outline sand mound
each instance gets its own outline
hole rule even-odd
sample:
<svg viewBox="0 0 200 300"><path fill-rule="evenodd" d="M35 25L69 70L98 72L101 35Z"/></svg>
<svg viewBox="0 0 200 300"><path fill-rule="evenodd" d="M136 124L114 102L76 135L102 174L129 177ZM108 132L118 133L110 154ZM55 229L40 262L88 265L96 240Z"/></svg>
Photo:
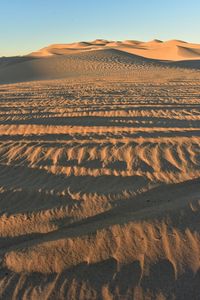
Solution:
<svg viewBox="0 0 200 300"><path fill-rule="evenodd" d="M170 40L165 42L156 39L148 42L134 41L111 41L103 40L99 39L94 41L88 42L84 42L69 44L51 45L36 52L31 53L30 56L42 56L40 57L59 54L60 55L64 55L75 52L80 51L78 52L91 51L97 49L109 48L116 49L151 59L162 60L168 60L172 61L185 60L186 56L189 59L200 59L200 45L196 44L187 43L183 41L179 40ZM176 50L180 47L184 47L187 52L193 51L193 56L192 54L185 56L184 50L183 52Z"/></svg>
<svg viewBox="0 0 200 300"><path fill-rule="evenodd" d="M133 41L109 41L100 39L89 42L80 42L69 44L54 44L32 53L24 57L0 58L0 83L10 83L37 80L43 80L76 77L89 75L90 76L114 76L115 73L119 73L123 76L136 74L136 68L138 71L138 76L151 77L152 66L156 69L162 71L162 76L166 76L170 73L169 68L174 75L177 68L199 69L200 63L200 46L196 44L192 44L177 40L173 40L164 42L159 40L155 40L147 42ZM146 74L141 75L141 73L145 70Z"/></svg>
<svg viewBox="0 0 200 300"><path fill-rule="evenodd" d="M148 42L144 43L132 44L125 42L118 46L118 47L121 51L125 51L134 54L147 58L151 59L169 61L173 62L178 61L187 60L185 59L191 60L195 60L200 59L200 45L190 44L182 41L174 40L164 42L159 40L155 40Z"/></svg>
<svg viewBox="0 0 200 300"><path fill-rule="evenodd" d="M87 75L94 76L104 76L110 74L119 73L126 74L131 72L135 72L136 69L143 69L147 70L153 66L153 61L115 49L109 48L101 50L97 50L81 52L65 55L53 55L53 51L58 54L60 48L51 48L52 54L50 57L30 59L31 57L26 58L26 60L21 60L20 64L10 61L9 65L3 68L0 68L0 83L8 83L25 81L36 80L52 79L72 77Z"/></svg>
<svg viewBox="0 0 200 300"><path fill-rule="evenodd" d="M90 76L95 77L115 76L117 73L121 76L129 76L148 78L155 78L155 72L160 73L162 72L160 79L172 76L179 77L181 73L176 68L187 68L189 71L184 70L189 76L193 73L189 69L199 68L200 60L195 60L194 57L197 59L198 55L197 50L191 50L178 46L176 48L176 56L184 58L183 64L175 62L165 62L154 59L145 58L140 55L133 54L130 46L126 44L122 43L119 49L110 47L100 48L93 50L74 50L74 48L63 48L63 46L58 46L50 47L51 51L50 53L49 49L44 50L47 51L48 55L43 57L37 56L29 56L16 59L12 58L4 59L0 60L0 83L11 83L38 80L60 79L62 78ZM174 56L174 48L171 53L169 50L167 55ZM133 51L141 54L142 49L136 49ZM155 56L155 51L152 51L152 57ZM90 48L90 46L83 46L83 48ZM187 62L192 61L192 64ZM163 58L162 54L160 58ZM75 47L71 45L70 47Z"/></svg>
<svg viewBox="0 0 200 300"><path fill-rule="evenodd" d="M53 44L29 55L22 57L0 58L0 83L11 83L36 80L42 80L57 79L73 77L87 76L100 77L109 75L114 77L117 72L121 76L136 76L136 69L139 77L147 78L148 76L155 78L155 70L163 72L161 76L168 77L172 73L176 77L176 72L177 68L200 69L200 46L196 44L192 44L177 40L173 40L164 42L159 40L154 40L149 42L131 41L118 41L96 40L89 42L80 42L69 44ZM154 76L152 76L152 67Z"/></svg>
<svg viewBox="0 0 200 300"><path fill-rule="evenodd" d="M40 57L56 55L63 55L72 54L78 52L82 52L96 49L100 49L106 45L106 42L99 40L95 40L97 41L89 42L80 42L68 44L54 44L44 48L38 51L30 53L28 56L35 57Z"/></svg>

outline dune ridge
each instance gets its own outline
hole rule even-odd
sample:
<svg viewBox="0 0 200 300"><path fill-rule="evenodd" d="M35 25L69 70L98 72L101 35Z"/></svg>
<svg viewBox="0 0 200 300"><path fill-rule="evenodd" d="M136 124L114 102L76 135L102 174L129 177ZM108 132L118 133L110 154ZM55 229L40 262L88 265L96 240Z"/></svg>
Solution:
<svg viewBox="0 0 200 300"><path fill-rule="evenodd" d="M120 78L134 76L136 80L146 80L155 78L155 72L157 72L157 77L161 79L164 77L170 79L173 74L180 79L181 73L179 69L183 69L184 73L189 78L194 70L200 70L200 44L193 44L177 40L164 41L156 40L147 42L135 41L111 41L98 39L90 42L79 42L68 44L54 44L22 57L6 57L0 58L0 84L42 80L48 80L70 78L86 77L101 78L112 77L120 73Z"/></svg>
<svg viewBox="0 0 200 300"><path fill-rule="evenodd" d="M57 55L64 55L71 54L75 52L81 52L97 50L114 49L141 56L147 58L160 60L164 60L177 61L186 59L200 59L200 44L194 44L179 40L175 40L163 41L157 39L147 42L136 41L132 40L124 41L117 41L97 40L89 42L83 42L68 44L54 44L44 48L38 51L30 53L29 56L38 57ZM186 51L178 51L183 48Z"/></svg>

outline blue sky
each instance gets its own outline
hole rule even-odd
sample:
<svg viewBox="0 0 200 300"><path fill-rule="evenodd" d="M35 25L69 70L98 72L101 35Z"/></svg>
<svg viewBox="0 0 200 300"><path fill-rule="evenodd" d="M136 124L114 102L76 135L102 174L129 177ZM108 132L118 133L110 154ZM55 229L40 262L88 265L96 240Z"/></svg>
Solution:
<svg viewBox="0 0 200 300"><path fill-rule="evenodd" d="M68 43L76 41L89 40L100 38L119 40L132 39L148 41L156 38L157 39L167 40L176 38L192 42L200 43L200 0L113 0L0 0L0 56L22 55L38 49L53 43Z"/></svg>

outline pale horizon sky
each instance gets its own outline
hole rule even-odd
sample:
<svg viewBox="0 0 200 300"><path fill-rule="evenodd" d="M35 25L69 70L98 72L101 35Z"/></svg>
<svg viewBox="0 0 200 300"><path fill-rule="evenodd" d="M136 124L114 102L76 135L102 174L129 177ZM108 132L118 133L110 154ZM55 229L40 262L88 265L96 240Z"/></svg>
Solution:
<svg viewBox="0 0 200 300"><path fill-rule="evenodd" d="M168 40L173 39L179 39L195 43L200 43L200 20L199 16L200 8L200 0L170 0L166 1L162 0L103 0L99 1L91 0L76 0L72 1L66 0L0 0L1 17L0 20L0 56L6 56L23 55L55 43L69 43L79 41L87 41L99 38L114 40L124 40L128 39L148 41L154 39Z"/></svg>

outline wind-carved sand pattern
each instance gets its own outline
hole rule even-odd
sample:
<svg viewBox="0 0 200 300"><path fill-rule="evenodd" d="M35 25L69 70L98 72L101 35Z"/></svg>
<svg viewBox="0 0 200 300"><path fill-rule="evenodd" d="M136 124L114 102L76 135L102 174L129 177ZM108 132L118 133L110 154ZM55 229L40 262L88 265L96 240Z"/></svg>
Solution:
<svg viewBox="0 0 200 300"><path fill-rule="evenodd" d="M48 81L37 81L0 86L0 246L1 267L0 272L0 289L1 299L159 299L199 299L200 273L200 188L199 184L200 172L200 74L198 70L156 65L132 68L128 62L127 72L123 72L119 62L113 62L113 69L107 68L100 58L101 67L88 63L93 73L87 76L72 76L68 79ZM102 54L104 61L111 59L109 55Z"/></svg>

